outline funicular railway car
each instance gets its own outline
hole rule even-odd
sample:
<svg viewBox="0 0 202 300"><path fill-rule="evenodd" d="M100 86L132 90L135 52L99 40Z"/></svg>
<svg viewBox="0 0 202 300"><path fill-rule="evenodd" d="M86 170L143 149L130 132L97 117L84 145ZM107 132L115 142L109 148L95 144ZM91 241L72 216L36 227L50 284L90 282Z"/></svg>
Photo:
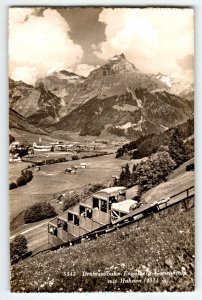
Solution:
<svg viewBox="0 0 202 300"><path fill-rule="evenodd" d="M112 205L126 200L126 188L122 186L117 187L112 187L101 190L97 192L90 197L82 201L69 209L59 216L58 216L51 220L48 224L48 242L53 245L59 245L72 239L83 235L102 226L111 222L111 215Z"/></svg>
<svg viewBox="0 0 202 300"><path fill-rule="evenodd" d="M134 208L138 207L138 202L131 199L127 199L127 200L121 202L115 203L112 204L111 213L111 222L113 223L120 218L121 218L127 215L130 211L136 209Z"/></svg>

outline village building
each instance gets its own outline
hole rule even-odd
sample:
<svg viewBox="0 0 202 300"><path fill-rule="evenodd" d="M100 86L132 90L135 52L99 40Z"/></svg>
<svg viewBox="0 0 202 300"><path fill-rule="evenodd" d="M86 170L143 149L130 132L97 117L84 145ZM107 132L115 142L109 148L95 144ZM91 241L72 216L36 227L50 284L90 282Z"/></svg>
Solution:
<svg viewBox="0 0 202 300"><path fill-rule="evenodd" d="M87 164L88 163L81 162L80 166L81 164L81 168L84 168L82 169L86 168Z"/></svg>

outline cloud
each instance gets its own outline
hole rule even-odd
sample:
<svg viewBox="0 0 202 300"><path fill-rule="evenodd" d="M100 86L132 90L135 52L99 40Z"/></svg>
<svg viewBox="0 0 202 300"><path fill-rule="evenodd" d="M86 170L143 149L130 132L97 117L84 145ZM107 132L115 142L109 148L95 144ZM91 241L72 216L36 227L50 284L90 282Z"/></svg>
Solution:
<svg viewBox="0 0 202 300"><path fill-rule="evenodd" d="M99 68L101 66L97 65L97 66L85 64L79 64L76 68L74 72L77 74L87 77L90 73L92 71L95 69Z"/></svg>
<svg viewBox="0 0 202 300"><path fill-rule="evenodd" d="M180 58L182 59L177 59L177 62L180 67L182 70L183 71L192 70L193 68L193 55L187 55L187 56Z"/></svg>
<svg viewBox="0 0 202 300"><path fill-rule="evenodd" d="M22 80L22 81L27 83L34 84L36 80L38 72L37 72L36 68L32 67L22 66L23 67L18 67L13 69L12 76L15 80Z"/></svg>
<svg viewBox="0 0 202 300"><path fill-rule="evenodd" d="M83 56L83 51L80 45L74 43L69 36L70 28L68 24L62 16L55 9L48 9L44 10L42 15L38 13L38 9L26 8L9 8L9 73L10 77L16 80L22 79L28 83L34 84L37 78L42 77L48 74L49 70L56 71L73 67L80 62Z"/></svg>
<svg viewBox="0 0 202 300"><path fill-rule="evenodd" d="M97 45L93 44L94 54L103 59L107 59L115 55L123 52L128 60L132 62L143 72L161 72L167 74L181 72L181 68L179 65L178 60L188 55L193 55L194 47L194 38L193 13L193 9L151 9L104 9L99 16L99 21L106 24L105 32L106 40Z"/></svg>

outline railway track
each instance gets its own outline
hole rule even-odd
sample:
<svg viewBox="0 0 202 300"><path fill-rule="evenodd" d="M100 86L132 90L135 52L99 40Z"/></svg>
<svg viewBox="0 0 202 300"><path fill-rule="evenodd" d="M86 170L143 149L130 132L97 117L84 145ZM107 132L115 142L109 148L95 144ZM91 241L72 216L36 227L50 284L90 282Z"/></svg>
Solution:
<svg viewBox="0 0 202 300"><path fill-rule="evenodd" d="M65 247L71 247L86 241L94 240L103 235L107 234L134 223L140 221L138 220L144 219L151 215L153 215L166 210L176 205L181 203L186 210L193 205L189 202L193 197L195 195L194 186L192 186L178 193L173 195L166 199L153 202L152 204L143 205L123 217L118 219L112 223L106 224L99 228L81 236L75 238L59 245L50 247L49 249L43 250L36 253L29 252L19 259L23 260L29 257L33 257L41 253L53 251Z"/></svg>

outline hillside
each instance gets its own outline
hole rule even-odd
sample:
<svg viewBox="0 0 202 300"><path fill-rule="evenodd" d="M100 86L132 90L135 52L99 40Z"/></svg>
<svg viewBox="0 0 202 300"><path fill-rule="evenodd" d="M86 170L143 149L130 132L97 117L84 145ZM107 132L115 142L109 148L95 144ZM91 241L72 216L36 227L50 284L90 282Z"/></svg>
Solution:
<svg viewBox="0 0 202 300"><path fill-rule="evenodd" d="M62 71L52 73L43 78L38 79L35 84L36 88L42 84L46 90L48 90L55 95L61 99L61 105L59 109L59 116L60 118L67 114L75 108L77 107L84 102L84 100L82 96L83 84L85 77L77 75L78 74L64 70L60 70ZM81 95L78 94L81 93Z"/></svg>
<svg viewBox="0 0 202 300"><path fill-rule="evenodd" d="M161 183L144 193L141 198L142 201L148 203L153 202L157 199L164 199L171 196L192 186L194 186L195 178L195 174L193 171L189 171L191 172L186 171L186 166L190 164L194 163L194 158L192 158L184 163L179 167L172 172L168 177L166 182Z"/></svg>
<svg viewBox="0 0 202 300"><path fill-rule="evenodd" d="M58 250L54 252L40 254L34 257L21 262L11 267L11 288L12 292L63 292L110 291L139 291L143 292L156 291L193 291L194 287L194 209L192 208L187 211L181 210L177 210L175 207L167 213L162 214L155 218L151 216L144 220L110 234L104 236L96 240L81 244L70 248ZM96 276L82 276L82 272L95 272L100 273ZM108 272L108 276L100 276L99 274ZM110 276L110 273L118 274L118 276Z"/></svg>
<svg viewBox="0 0 202 300"><path fill-rule="evenodd" d="M61 119L53 128L57 130L65 129L75 131L80 131L80 135L93 135L98 136L105 129L110 132L119 135L125 135L131 138L137 138L143 135L147 135L153 133L159 133L170 127L186 121L188 118L192 117L193 109L192 104L188 101L166 91L150 92L146 89L137 89L134 91L128 89L124 94L117 96L113 96L105 98L98 96L95 97L73 111L67 116Z"/></svg>
<svg viewBox="0 0 202 300"><path fill-rule="evenodd" d="M61 102L60 98L56 96L48 90L46 90L43 84L38 85L37 88L30 85L28 85L21 81L15 81L9 78L9 102L10 108L14 110L25 118L34 125L38 125L43 127L45 125L51 124L59 120L58 117L58 112L61 106Z"/></svg>
<svg viewBox="0 0 202 300"><path fill-rule="evenodd" d="M36 127L28 122L28 120L18 113L12 109L10 107L9 112L9 128L10 130L17 129L23 130L23 131L32 133L37 134L44 134L47 133L43 130L37 127Z"/></svg>
<svg viewBox="0 0 202 300"><path fill-rule="evenodd" d="M116 158L121 157L126 153L131 153L132 157L136 159L148 156L160 149L167 147L172 137L172 135L175 129L178 129L182 138L187 145L188 145L188 143L192 150L194 146L194 141L193 137L194 131L194 119L189 119L187 121L176 126L171 126L171 128L166 130L162 133L158 134L158 130L154 133L143 136L136 140L132 141L129 143L123 145L122 147L117 150L117 153Z"/></svg>

